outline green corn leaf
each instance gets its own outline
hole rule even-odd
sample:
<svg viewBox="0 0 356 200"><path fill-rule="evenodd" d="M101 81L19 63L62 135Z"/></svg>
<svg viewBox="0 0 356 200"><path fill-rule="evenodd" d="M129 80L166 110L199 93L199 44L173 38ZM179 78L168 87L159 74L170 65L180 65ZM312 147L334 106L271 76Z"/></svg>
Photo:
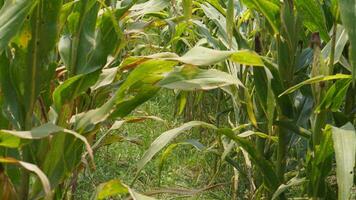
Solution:
<svg viewBox="0 0 356 200"><path fill-rule="evenodd" d="M268 70L265 70L268 80L271 83L267 83L268 87L272 88L273 92L273 94L269 93L268 95L267 93L269 100L269 105L271 111L272 109L273 101L271 100L272 96L276 97L280 94L285 90L284 85L284 84L281 77L280 76L278 68L275 64L266 59L262 59L265 65ZM281 96L283 97L276 98L276 101L277 105L281 107L281 112L286 116L292 117L294 113L293 110L293 104L290 99L286 96ZM270 116L270 119L272 119L272 116ZM273 115L271 114L273 113L268 113L269 114Z"/></svg>
<svg viewBox="0 0 356 200"><path fill-rule="evenodd" d="M188 64L200 66L203 66L212 65L222 61L228 58L232 53L231 51L220 51L198 46L196 46L188 51L188 52L181 57L174 59L183 63Z"/></svg>
<svg viewBox="0 0 356 200"><path fill-rule="evenodd" d="M279 27L280 22L279 17L280 17L280 13L278 1L260 0L242 0L242 4L243 3L248 7L251 9L252 9L256 10L264 15L271 26L275 34L279 33Z"/></svg>
<svg viewBox="0 0 356 200"><path fill-rule="evenodd" d="M73 6L73 11L68 17L68 25L69 33L62 36L59 42L59 52L63 61L71 76L85 73L89 73L97 70L101 67L91 62L95 57L95 51L93 51L94 45L93 41L95 40L95 30L97 18L97 14L99 9L99 4L94 0L89 0L87 1L81 1Z"/></svg>
<svg viewBox="0 0 356 200"><path fill-rule="evenodd" d="M57 27L59 12L62 2L63 1L26 1L34 6L32 15L28 15L23 26L17 25L22 28L13 41L12 45L15 47L12 58L8 57L10 60L9 68L7 72L11 79L7 86L8 90L11 86L15 91L17 96L5 96L5 103L13 105L8 112L16 114L14 116L20 119L15 127L20 127L17 129L30 129L32 121L33 113L36 102L41 90L48 87L56 67L51 57L51 54L54 50L57 39L58 31L58 27ZM21 1L16 1L16 5L21 5ZM22 109L22 113L18 113L18 109ZM21 10L17 12L21 15ZM23 116L18 116L20 114Z"/></svg>
<svg viewBox="0 0 356 200"><path fill-rule="evenodd" d="M226 16L226 13L224 9L218 0L205 0L205 2L211 5L224 16Z"/></svg>
<svg viewBox="0 0 356 200"><path fill-rule="evenodd" d="M264 66L264 63L262 59L258 54L253 51L248 50L232 51L223 51L211 49L199 46L195 46L186 53L180 57L174 54L166 53L162 53L144 57L149 58L163 58L169 60L173 60L178 61L182 63L199 66L206 66L216 64L225 60L229 58L233 61L240 64L251 66ZM138 63L143 61L137 60ZM130 61L134 63L136 61Z"/></svg>
<svg viewBox="0 0 356 200"><path fill-rule="evenodd" d="M264 66L264 61L263 63L262 57L253 51L248 50L230 51L224 51L212 49L200 46L195 46L187 52L182 56L179 56L173 53L167 52L159 53L148 56L136 57L131 57L124 60L120 67L120 70L124 70L136 67L146 61L146 59L160 59L176 61L186 64L198 66L204 66L213 65L223 61L227 59L230 59L235 62L239 64L251 66Z"/></svg>
<svg viewBox="0 0 356 200"><path fill-rule="evenodd" d="M272 200L277 199L279 195L280 195L287 190L292 187L298 186L306 182L307 182L306 178L302 178L294 177L285 184L280 185L278 188L274 193L272 197Z"/></svg>
<svg viewBox="0 0 356 200"><path fill-rule="evenodd" d="M351 46L350 47L350 59L352 67L353 81L355 84L356 80L356 23L355 25L356 12L355 1L351 0L339 0L340 14L344 27L348 34Z"/></svg>
<svg viewBox="0 0 356 200"><path fill-rule="evenodd" d="M229 85L234 85L238 86L238 85L242 86L242 83L237 79L233 77L229 74L224 72L213 69L209 70L203 70L193 66L185 66L181 68L168 74L161 80L157 84L158 86L171 89L178 89L187 91L200 90L208 90Z"/></svg>
<svg viewBox="0 0 356 200"><path fill-rule="evenodd" d="M231 48L232 46L233 33L234 27L234 0L228 0L227 6L226 23L226 28L228 39L228 41Z"/></svg>
<svg viewBox="0 0 356 200"><path fill-rule="evenodd" d="M125 60L119 68L121 70L134 68L125 81L116 93L115 99L105 104L101 108L77 115L77 116L70 121L77 123L76 130L81 129L90 125L93 129L93 125L102 121L110 115L113 117L124 117L139 105L151 98L159 90L159 86L174 89L190 90L201 89L211 89L226 85L242 85L239 80L226 73L215 70L202 70L198 68L186 66L177 72L171 72L165 78L164 73L170 72L178 62L195 65L211 65L226 59L232 55L234 60L238 60L242 64L252 64L261 65L259 56L253 52L243 51L239 52L225 51L219 51L201 47L195 47L181 57L174 54L166 53L162 53L149 56L145 56L141 58L129 58ZM252 63L247 59L250 55L253 59Z"/></svg>
<svg viewBox="0 0 356 200"><path fill-rule="evenodd" d="M241 64L251 66L264 66L263 60L262 59L258 54L253 51L247 50L241 50L236 52L235 52L232 54L230 59L235 62Z"/></svg>
<svg viewBox="0 0 356 200"><path fill-rule="evenodd" d="M98 108L90 110L86 112L80 113L71 117L70 122L70 123L74 125L74 130L76 130L80 132L86 132L91 130L95 128L95 125L99 124L101 122L105 121L110 115L113 111L113 109L115 105L115 98L112 98L109 100L104 104Z"/></svg>
<svg viewBox="0 0 356 200"><path fill-rule="evenodd" d="M59 113L60 111L62 106L67 103L70 103L77 97L87 90L96 83L99 77L99 75L100 71L95 71L95 72L87 74L82 74L72 77L68 79L56 88L53 93L53 99L55 107L56 108Z"/></svg>
<svg viewBox="0 0 356 200"><path fill-rule="evenodd" d="M326 110L329 109L334 112L338 111L338 110L343 103L344 101L345 96L352 81L351 79L342 79L337 81L328 89L328 90L325 96L321 102L316 109L315 112L318 113L322 110Z"/></svg>
<svg viewBox="0 0 356 200"><path fill-rule="evenodd" d="M143 3L138 3L133 6L132 7L130 10L129 17L136 17L159 12L166 8L170 5L170 1L164 0L150 0Z"/></svg>
<svg viewBox="0 0 356 200"><path fill-rule="evenodd" d="M351 190L353 186L355 160L356 152L356 134L355 127L351 123L347 123L347 124L340 128L335 127L331 127L332 131L332 135L336 160L336 171L338 187L338 199L351 199Z"/></svg>
<svg viewBox="0 0 356 200"><path fill-rule="evenodd" d="M162 149L170 142L177 137L182 133L191 129L194 127L203 127L211 129L217 129L216 127L210 124L203 122L196 121L193 121L186 123L179 127L165 132L160 135L151 145L147 151L146 151L141 159L137 164L137 171L140 172L147 163Z"/></svg>
<svg viewBox="0 0 356 200"><path fill-rule="evenodd" d="M52 199L53 195L52 196L51 186L49 181L46 175L35 165L27 162L16 160L15 158L5 157L0 157L0 163L11 164L15 164L20 165L27 170L32 172L36 174L40 180L42 184L46 197L48 200Z"/></svg>
<svg viewBox="0 0 356 200"><path fill-rule="evenodd" d="M225 9L222 13L219 9L223 9L220 5L221 8L217 7L212 4L208 3L204 3L206 4L201 4L201 7L204 12L205 16L209 18L218 28L217 37L217 39L214 38L210 32L210 30L202 23L196 22L194 23L198 23L205 35L207 35L210 40L211 41L212 41L215 46L219 46L218 42L221 42L227 48L231 47L230 46L226 28L227 28L226 21L226 14ZM237 45L233 39L232 43L232 47L233 49L237 49ZM219 2L215 0L214 4L219 4ZM212 2L214 1L209 1Z"/></svg>
<svg viewBox="0 0 356 200"><path fill-rule="evenodd" d="M137 63L137 65L130 73L111 99L100 107L84 113L81 113L72 117L71 123L75 124L75 130L85 131L92 130L95 125L103 121L109 117L113 118L118 117L124 117L130 113L138 106L150 99L161 89L155 84L164 77L164 73L170 72L177 63L178 62L173 61L154 59L143 62ZM123 61L124 65L128 61Z"/></svg>
<svg viewBox="0 0 356 200"><path fill-rule="evenodd" d="M151 98L158 92L160 88L154 84L163 78L165 73L170 72L177 63L178 62L173 61L163 60L155 60L153 59L143 63L136 67L129 75L123 83L118 90L115 95L115 110L110 117L124 117L137 107Z"/></svg>
<svg viewBox="0 0 356 200"><path fill-rule="evenodd" d="M271 163L262 156L256 149L252 143L248 140L238 136L230 129L226 128L219 129L220 133L226 136L230 139L234 141L246 151L249 155L256 166L258 167L266 181L267 185L268 188L272 190L276 190L279 184L279 182L277 176L273 167Z"/></svg>
<svg viewBox="0 0 356 200"><path fill-rule="evenodd" d="M7 134L1 134L0 132L0 146L10 148L17 148L19 147L21 143L21 139L13 135Z"/></svg>
<svg viewBox="0 0 356 200"><path fill-rule="evenodd" d="M351 79L351 75L343 74L335 74L337 75L324 76L322 75L311 78L296 85L290 88L283 92L284 93L279 94L279 98L280 97L284 95L289 94L294 92L300 88L304 86L309 84L313 84L325 81L333 80L344 79Z"/></svg>
<svg viewBox="0 0 356 200"><path fill-rule="evenodd" d="M182 91L180 91L177 97L179 104L178 111L178 115L181 115L183 112L186 106L187 102L187 96L188 92Z"/></svg>
<svg viewBox="0 0 356 200"><path fill-rule="evenodd" d="M0 10L0 54L4 50L10 41L20 30L26 18L30 13L33 8L35 7L38 2L38 0L6 0Z"/></svg>
<svg viewBox="0 0 356 200"><path fill-rule="evenodd" d="M261 132L250 131L246 131L244 132L239 134L236 136L243 138L248 137L254 135L255 135L261 138L268 139L269 139L274 142L278 142L278 137L272 136L266 134Z"/></svg>
<svg viewBox="0 0 356 200"><path fill-rule="evenodd" d="M124 15L134 4L130 4L124 7L117 9L114 11L107 9L101 15L97 15L100 7L96 0L90 0L88 1L81 1L73 5L73 12L68 17L67 27L68 31L61 38L59 42L59 52L63 61L71 76L91 73L100 69L106 64L108 55L114 51L120 44L122 35L122 31L118 26L116 21Z"/></svg>
<svg viewBox="0 0 356 200"><path fill-rule="evenodd" d="M307 163L308 161L307 169L306 174L307 173L308 180L309 196L315 196L320 197L325 196L326 178L331 170L333 155L333 147L332 134L329 128L324 130L321 138L317 138L320 140L320 144L315 145L314 151L312 155L308 154Z"/></svg>
<svg viewBox="0 0 356 200"><path fill-rule="evenodd" d="M346 45L348 41L348 36L346 31L343 26L339 25L337 25L336 37L335 46L334 64L335 64L341 61L342 57L342 54ZM322 52L324 59L330 59L329 56L330 56L331 46L332 40L330 40L323 49Z"/></svg>
<svg viewBox="0 0 356 200"><path fill-rule="evenodd" d="M103 183L102 183L98 186L96 190L96 194L94 199L99 199L97 200L105 199L118 195L123 195L130 194L133 200L154 200L154 198L143 195L136 192L126 185L122 183L119 179L114 179L107 182Z"/></svg>
<svg viewBox="0 0 356 200"><path fill-rule="evenodd" d="M254 106L253 104L251 95L250 95L248 90L246 88L245 92L246 100L246 108L249 119L253 125L257 128L258 128L257 121L254 110Z"/></svg>
<svg viewBox="0 0 356 200"><path fill-rule="evenodd" d="M291 130L291 131L300 136L309 139L311 137L312 133L308 130L304 128L297 126L295 122L291 121L289 121L283 120L285 121L280 120L275 122L275 125L283 127L285 129Z"/></svg>
<svg viewBox="0 0 356 200"><path fill-rule="evenodd" d="M15 129L19 130L23 128L24 122L24 110L19 107L20 103L20 99L19 101L13 82L11 80L10 61L8 57L7 57L5 53L3 53L0 57L0 85L1 95L3 95L2 104L1 110L2 109L5 116L9 121Z"/></svg>
<svg viewBox="0 0 356 200"><path fill-rule="evenodd" d="M82 141L86 146L87 150L89 154L93 161L93 154L90 145L86 139L86 138L73 131L57 126L51 123L48 123L41 126L35 128L29 131L20 131L4 130L0 130L0 138L1 137L5 137L14 136L23 139L33 140L36 139L41 139L49 136L55 133L63 132L66 133L70 134ZM9 143L12 145L7 144L7 147L14 147L13 143Z"/></svg>
<svg viewBox="0 0 356 200"><path fill-rule="evenodd" d="M113 83L117 74L118 68L111 68L107 69L103 69L95 85L91 86L91 90L93 91L97 90L106 86L108 86Z"/></svg>
<svg viewBox="0 0 356 200"><path fill-rule="evenodd" d="M108 131L104 132L101 137L97 139L95 143L92 147L95 150L103 146L109 145L118 142L127 141L136 144L142 144L141 140L134 138L126 137L118 135L114 135L108 136L112 131L120 129L124 124L129 123L135 123L150 119L153 120L161 122L166 123L164 120L158 117L154 116L141 116L137 117L129 117L119 121L115 121L109 129Z"/></svg>
<svg viewBox="0 0 356 200"><path fill-rule="evenodd" d="M330 40L329 39L328 31L326 27L326 21L324 13L319 1L317 0L296 0L296 4L298 11L302 13L304 18L304 25L312 32L319 32L322 39L326 41Z"/></svg>

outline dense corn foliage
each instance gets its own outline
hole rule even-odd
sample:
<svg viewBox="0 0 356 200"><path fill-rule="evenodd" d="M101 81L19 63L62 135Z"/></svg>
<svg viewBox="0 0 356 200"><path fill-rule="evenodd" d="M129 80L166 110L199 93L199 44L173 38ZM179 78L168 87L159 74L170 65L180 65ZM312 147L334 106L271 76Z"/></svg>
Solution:
<svg viewBox="0 0 356 200"><path fill-rule="evenodd" d="M182 115L187 123L163 133L154 141L134 168L137 172L131 183L123 183L119 177L97 185L97 190L92 192L92 199L102 199L114 197L142 200L160 198L152 194L136 193L135 184L146 164L161 152L158 170L161 177L163 164L169 164L168 158L174 149L184 144L216 156L214 166L230 165L233 172L223 187L231 187L231 195L220 199L335 199L344 200L356 198L354 174L356 150L356 2L352 0L0 0L0 199L73 199L79 174L84 170L95 170L94 157L99 148L127 140L117 130L127 123L134 123L146 120L163 120L154 116L132 114L138 107L152 98L163 88L172 90L176 96L176 115ZM176 138L192 129L199 130L202 139L177 142ZM220 171L219 166L208 187L212 188Z"/></svg>

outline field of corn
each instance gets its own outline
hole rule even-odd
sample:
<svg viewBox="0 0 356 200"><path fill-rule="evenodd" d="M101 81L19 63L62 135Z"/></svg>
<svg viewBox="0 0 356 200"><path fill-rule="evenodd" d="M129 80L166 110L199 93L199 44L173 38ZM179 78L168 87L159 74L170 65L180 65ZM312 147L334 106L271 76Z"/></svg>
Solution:
<svg viewBox="0 0 356 200"><path fill-rule="evenodd" d="M302 200L356 200L356 177L355 173L356 139L356 0L0 0L0 200L59 200L116 199L151 200L155 199L222 200L285 200L289 199Z"/></svg>

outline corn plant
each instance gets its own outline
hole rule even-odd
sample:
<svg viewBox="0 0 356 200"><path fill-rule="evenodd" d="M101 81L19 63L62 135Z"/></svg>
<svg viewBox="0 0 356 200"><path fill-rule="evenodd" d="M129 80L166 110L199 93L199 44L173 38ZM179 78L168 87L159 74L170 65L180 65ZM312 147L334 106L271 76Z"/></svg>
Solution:
<svg viewBox="0 0 356 200"><path fill-rule="evenodd" d="M78 176L84 169L95 170L94 156L96 151L103 146L123 141L123 136L111 137L123 124L157 118L150 116L135 116L132 111L156 95L161 88L172 89L177 95L178 105L177 114L184 114L189 121L181 126L165 132L155 140L136 166L137 172L130 187L121 181L119 177L99 185L93 195L93 199L102 199L117 195L129 195L134 199L152 199L132 189L143 168L161 150L183 132L199 127L209 133L201 143L174 143L164 150L159 165L159 174L164 173L162 166L173 149L183 144L188 144L217 157L218 166L228 163L234 171L232 198L246 196L250 199L288 199L297 186L301 187L298 197L314 199L351 199L354 175L356 144L356 94L355 17L355 2L348 0L286 0L282 1L272 0L125 0L121 1L85 0L0 0L0 199L71 199L76 189ZM337 190L327 179L337 176ZM221 168L217 167L215 175L210 180L211 185ZM216 140L212 144L204 140L208 137ZM199 121L195 121L199 112Z"/></svg>
<svg viewBox="0 0 356 200"><path fill-rule="evenodd" d="M355 153L355 70L352 53L354 24L351 24L355 11L351 8L354 2L340 1L305 1L301 0L277 1L262 1L244 0L242 1L193 1L185 7L185 13L194 11L189 24L204 41L199 41L220 51L232 50L255 51L254 56L245 57L248 62L231 59L217 66L241 81L244 86L236 89L224 88L223 98L230 99L231 109L224 110L218 109L218 113L227 113L229 121L224 123L208 124L201 122L190 122L179 128L165 132L152 144L138 165L140 169L161 149L188 128L202 126L217 134L216 141L226 143L220 147L221 159L227 161L241 175L249 174L246 181L250 186L250 198L287 199L287 191L298 185L302 185L301 197L307 197L313 199L327 198L334 199L352 199L351 194ZM237 155L245 156L246 163L251 160L255 166L245 168L246 164L237 164L228 155ZM326 180L332 175L335 157L338 191L333 190L331 183ZM178 144L171 144L163 154L161 159L165 159L173 146ZM237 190L235 196L242 196L243 191ZM187 99L187 95L184 93L179 97ZM341 140L348 143L340 147ZM340 160L341 153L345 156L344 160ZM212 101L220 105L223 101ZM221 124L230 127L222 129ZM249 154L246 158L244 151ZM230 143L236 147L232 149ZM250 170L255 170L251 175Z"/></svg>
<svg viewBox="0 0 356 200"><path fill-rule="evenodd" d="M84 167L95 168L93 161L93 147L98 148L104 140L96 137L102 126L113 125L108 131L115 130L118 125L115 121L122 119L138 106L155 95L163 84L171 84L171 88L180 88L174 84L183 80L194 83L197 89L209 89L224 85L239 85L238 80L221 71L200 69L194 66L208 65L224 58L201 59L205 52L212 53L209 49L199 48L193 49L182 57L172 54L167 58L161 55L131 57L123 59L129 45L128 38L135 38L139 33L130 31L128 25L148 14L165 9L169 4L165 1L150 1L139 4L135 1L106 3L102 1L91 0L76 1L8 0L3 2L0 13L1 40L1 132L1 199L71 198L71 194L75 189L75 184L78 174ZM135 197L139 194L117 181L112 181L111 184L119 185L123 194L128 193ZM104 198L107 194L105 185L101 188L94 198ZM172 80L162 79L168 71L177 78ZM34 172L38 176L33 176L30 172Z"/></svg>

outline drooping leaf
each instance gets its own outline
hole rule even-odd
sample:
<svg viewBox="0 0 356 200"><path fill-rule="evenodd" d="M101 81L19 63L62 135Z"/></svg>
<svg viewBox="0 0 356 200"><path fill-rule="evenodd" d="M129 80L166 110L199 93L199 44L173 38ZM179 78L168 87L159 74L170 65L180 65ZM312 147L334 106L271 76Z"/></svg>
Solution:
<svg viewBox="0 0 356 200"><path fill-rule="evenodd" d="M115 121L109 129L109 130L105 132L100 136L92 147L93 149L97 149L103 146L112 144L118 142L126 141L137 144L141 144L142 143L139 139L135 138L126 137L119 135L114 135L108 136L112 131L120 129L124 124L129 123L135 123L149 119L158 121L162 122L166 122L164 120L158 117L154 116L141 116L139 117L130 117L123 120L117 121Z"/></svg>
<svg viewBox="0 0 356 200"><path fill-rule="evenodd" d="M181 57L179 58L173 59L184 63L199 66L203 66L212 65L222 61L228 58L232 53L231 51L220 51L207 48L198 46L196 46L188 51L188 52Z"/></svg>
<svg viewBox="0 0 356 200"><path fill-rule="evenodd" d="M288 189L292 187L300 185L306 182L307 181L306 178L300 178L294 177L285 184L280 185L276 191L274 193L272 197L272 200L273 200L277 198L279 198L277 197Z"/></svg>
<svg viewBox="0 0 356 200"><path fill-rule="evenodd" d="M118 68L110 68L108 69L103 69L102 72L99 77L96 83L90 89L94 91L111 84L114 80L116 76Z"/></svg>
<svg viewBox="0 0 356 200"><path fill-rule="evenodd" d="M182 133L191 129L194 127L203 127L211 129L216 129L216 127L210 124L203 122L196 121L192 121L187 123L186 123L179 127L165 132L163 133L157 138L155 140L144 154L140 161L137 164L137 171L140 172L147 163L162 149L170 142Z"/></svg>
<svg viewBox="0 0 356 200"><path fill-rule="evenodd" d="M104 104L98 108L90 110L86 112L80 113L76 115L73 115L70 120L70 123L74 125L74 129L80 132L83 132L92 130L98 123L102 122L108 118L113 111L113 108L115 104L115 100L116 99L112 98L109 100Z"/></svg>
<svg viewBox="0 0 356 200"><path fill-rule="evenodd" d="M4 130L0 130L0 135L4 135L1 137L9 137L14 136L19 138L32 140L35 139L40 139L48 136L55 133L62 132L70 134L79 139L84 143L85 143L87 150L91 158L93 159L93 155L92 150L86 138L73 131L57 126L51 123L48 123L41 126L35 128L29 131L20 131ZM12 144L13 147L13 143L10 143L11 145L6 146L10 148Z"/></svg>
<svg viewBox="0 0 356 200"><path fill-rule="evenodd" d="M265 66L261 56L254 52L249 50L229 51L224 51L212 49L200 46L195 46L187 52L183 56L179 56L173 53L167 52L150 55L151 56L134 57L124 60L120 67L122 70L125 69L132 68L138 66L144 62L148 59L161 59L168 60L177 61L181 63L186 64L198 66L207 66L216 64L225 60L230 59L235 62L239 64L251 66Z"/></svg>
<svg viewBox="0 0 356 200"><path fill-rule="evenodd" d="M47 177L36 165L26 162L17 160L13 158L7 157L0 157L0 163L11 164L16 164L20 165L27 170L32 172L36 174L40 180L42 184L46 197L46 199L52 199L51 185Z"/></svg>
<svg viewBox="0 0 356 200"><path fill-rule="evenodd" d="M243 138L248 137L254 135L258 136L258 137L266 139L270 139L271 141L278 142L278 137L274 136L271 136L261 132L253 131L246 131L244 132L239 134L236 136Z"/></svg>
<svg viewBox="0 0 356 200"><path fill-rule="evenodd" d="M181 57L173 56L170 54L162 54L151 56L145 56L148 58L154 58L158 57L167 59L168 60L173 60L178 61L182 63L187 64L199 66L206 66L216 64L229 58L233 61L243 65L256 66L264 66L262 59L259 55L252 51L247 50L233 51L223 51L211 49L199 46L196 46L191 49Z"/></svg>
<svg viewBox="0 0 356 200"><path fill-rule="evenodd" d="M311 137L312 133L308 130L304 128L297 126L295 122L289 121L285 121L280 120L275 122L275 125L281 126L285 129L289 129L290 130L296 134L302 137L309 139Z"/></svg>
<svg viewBox="0 0 356 200"><path fill-rule="evenodd" d="M142 16L147 14L154 13L158 12L164 9L170 5L170 1L164 0L150 0L143 3L135 4L130 10L130 12L129 17L133 17Z"/></svg>
<svg viewBox="0 0 356 200"><path fill-rule="evenodd" d="M178 62L158 59L153 59L145 62L136 67L129 75L123 83L118 90L115 95L115 111L111 115L111 117L124 117L137 107L151 98L158 92L160 88L158 86L154 85L163 78L165 73L170 72L177 63Z"/></svg>
<svg viewBox="0 0 356 200"><path fill-rule="evenodd" d="M134 70L132 70L125 80L120 86L112 98L100 107L84 113L80 113L72 117L71 123L75 124L75 130L87 131L93 129L95 125L103 121L109 117L115 118L116 117L124 117L137 107L151 98L161 89L155 84L164 77L163 74L171 71L178 62L158 59L153 59L138 63ZM126 63L124 60L124 66L127 66Z"/></svg>
<svg viewBox="0 0 356 200"><path fill-rule="evenodd" d="M123 194L127 194L128 192L128 190L126 186L122 184L120 180L115 179L101 184L97 187L97 193L96 198L99 199L103 199L116 195Z"/></svg>
<svg viewBox="0 0 356 200"><path fill-rule="evenodd" d="M134 200L154 200L154 198L143 195L136 192L129 187L124 184L118 179L114 179L107 182L101 184L97 187L96 191L96 195L95 199L102 200L100 199L104 199L118 195L123 195L130 194L130 195L133 199Z"/></svg>
<svg viewBox="0 0 356 200"><path fill-rule="evenodd" d="M209 70L203 70L193 66L183 66L177 70L172 72L168 74L161 80L157 84L158 86L171 89L177 89L189 91L192 90L208 90L224 86L231 85L241 86L243 84L239 80L227 73L213 69Z"/></svg>
<svg viewBox="0 0 356 200"><path fill-rule="evenodd" d="M231 60L237 63L250 66L264 66L264 64L260 56L256 53L252 51L246 50L241 50L237 52L236 52L231 55Z"/></svg>

